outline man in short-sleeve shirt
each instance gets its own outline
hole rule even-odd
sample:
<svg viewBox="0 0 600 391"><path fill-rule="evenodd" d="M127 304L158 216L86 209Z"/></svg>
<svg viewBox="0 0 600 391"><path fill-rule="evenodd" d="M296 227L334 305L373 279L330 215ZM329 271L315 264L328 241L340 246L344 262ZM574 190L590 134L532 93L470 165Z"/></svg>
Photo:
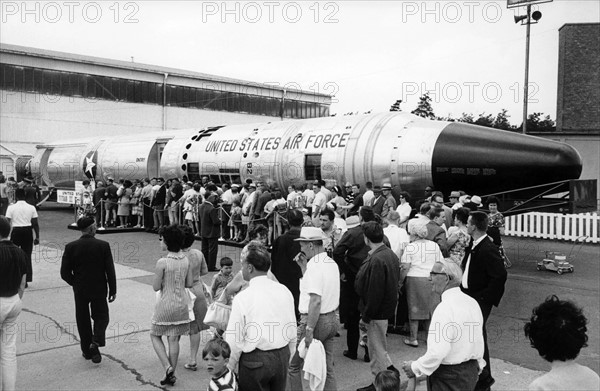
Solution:
<svg viewBox="0 0 600 391"><path fill-rule="evenodd" d="M340 275L338 267L334 260L327 256L323 243L328 238L319 227L303 227L296 241L300 242L301 251L297 261L303 274L300 284L300 294L299 303L300 321L298 327L298 345L304 342L308 348L314 337L323 343L326 357L327 374L324 387L325 390L333 390L337 389L333 365L334 338L337 332L337 322L335 312L339 305L340 289ZM302 379L301 372L304 362L297 350L289 366L289 385L292 390L302 390Z"/></svg>
<svg viewBox="0 0 600 391"><path fill-rule="evenodd" d="M32 265L31 256L34 245L39 245L39 234L38 215L35 207L29 204L25 200L25 193L24 189L17 189L15 193L17 201L16 203L8 207L6 216L11 222L13 229L11 235L11 241L25 252L27 259L27 282L32 282ZM36 237L34 240L31 232L33 228Z"/></svg>

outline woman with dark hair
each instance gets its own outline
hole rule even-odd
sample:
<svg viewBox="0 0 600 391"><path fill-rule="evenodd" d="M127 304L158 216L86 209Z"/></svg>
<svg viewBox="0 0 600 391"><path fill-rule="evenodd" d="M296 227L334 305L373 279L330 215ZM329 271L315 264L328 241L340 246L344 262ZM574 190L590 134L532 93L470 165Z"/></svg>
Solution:
<svg viewBox="0 0 600 391"><path fill-rule="evenodd" d="M581 348L586 347L588 339L586 326L587 320L580 308L570 301L562 301L557 296L553 295L546 299L544 303L533 309L531 320L523 326L525 334L530 340L531 346L537 350L542 358L551 363L552 368L548 373L534 380L529 386L529 390L600 390L600 377L592 370L573 361L579 355Z"/></svg>
<svg viewBox="0 0 600 391"><path fill-rule="evenodd" d="M407 224L412 212L412 208L409 202L411 198L409 193L403 190L399 195L400 203L396 209L396 210L400 216L398 223L398 226L401 228L407 229Z"/></svg>
<svg viewBox="0 0 600 391"><path fill-rule="evenodd" d="M448 238L447 242L449 249L449 257L448 259L460 266L464 257L466 247L469 245L470 237L466 227L470 211L468 208L463 207L456 210L454 214L454 225L448 229Z"/></svg>
<svg viewBox="0 0 600 391"><path fill-rule="evenodd" d="M120 220L120 224L119 228L123 228L127 227L130 213L130 202L132 194L133 194L132 183L130 180L125 180L122 184L117 191L118 201L118 209L117 214Z"/></svg>
<svg viewBox="0 0 600 391"><path fill-rule="evenodd" d="M193 277L193 284L190 289L196 297L193 306L194 319L190 324L190 361L183 366L187 369L197 371L197 362L196 360L199 349L200 339L200 332L209 328L208 326L204 325L203 320L207 311L206 293L201 276L208 274L208 268L203 254L200 250L191 248L195 238L192 228L184 225L179 226L184 235L184 242L182 252L188 258L190 266L189 268Z"/></svg>
<svg viewBox="0 0 600 391"><path fill-rule="evenodd" d="M341 187L337 185L334 185L331 190L333 197L330 202L334 203L337 207L339 207L347 205L346 201L345 200L342 195L343 195Z"/></svg>
<svg viewBox="0 0 600 391"><path fill-rule="evenodd" d="M153 287L158 294L154 313L152 317L150 335L153 346L166 372L165 378L160 381L161 385L174 385L176 380L175 373L179 352L179 342L180 336L190 334L190 320L187 307L190 303L190 298L185 288L193 286L193 277L188 259L181 251L184 244L184 233L175 224L159 229L159 238L162 250L167 250L169 254L157 261ZM168 343L168 353L161 337L166 335Z"/></svg>
<svg viewBox="0 0 600 391"><path fill-rule="evenodd" d="M486 201L489 209L488 218L488 225L487 234L492 240L495 245L499 247L500 254L504 262L505 268L510 268L512 264L506 255L503 247L501 235L504 235L505 225L503 214L498 211L499 199L494 196L489 196Z"/></svg>

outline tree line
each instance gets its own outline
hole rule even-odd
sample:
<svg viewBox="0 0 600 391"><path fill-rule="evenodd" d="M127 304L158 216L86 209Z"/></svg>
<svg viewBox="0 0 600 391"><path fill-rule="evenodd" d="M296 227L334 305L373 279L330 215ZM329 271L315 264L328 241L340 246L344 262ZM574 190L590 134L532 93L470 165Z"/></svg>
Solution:
<svg viewBox="0 0 600 391"><path fill-rule="evenodd" d="M424 118L454 122L462 122L504 130L518 132L522 132L522 123L518 126L512 125L509 121L510 116L507 109L502 109L497 115L482 113L476 117L471 113L465 113L464 111L460 117L454 118L450 116L444 117L436 116L431 103L431 98L427 92L420 97L416 108L410 113ZM556 131L555 122L551 119L549 115L544 116L542 112L535 112L528 115L527 122L527 132L552 132ZM402 111L400 105L403 100L398 100L390 107L390 111Z"/></svg>

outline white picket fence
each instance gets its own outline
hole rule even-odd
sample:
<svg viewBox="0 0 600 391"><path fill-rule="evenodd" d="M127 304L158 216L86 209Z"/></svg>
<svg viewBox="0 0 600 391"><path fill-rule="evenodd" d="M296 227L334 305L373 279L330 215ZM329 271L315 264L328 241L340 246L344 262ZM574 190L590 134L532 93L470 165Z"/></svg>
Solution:
<svg viewBox="0 0 600 391"><path fill-rule="evenodd" d="M510 236L525 237L532 237L546 239L555 239L593 243L600 243L600 217L597 213L575 214L568 214L533 212L511 216L505 218L505 234Z"/></svg>

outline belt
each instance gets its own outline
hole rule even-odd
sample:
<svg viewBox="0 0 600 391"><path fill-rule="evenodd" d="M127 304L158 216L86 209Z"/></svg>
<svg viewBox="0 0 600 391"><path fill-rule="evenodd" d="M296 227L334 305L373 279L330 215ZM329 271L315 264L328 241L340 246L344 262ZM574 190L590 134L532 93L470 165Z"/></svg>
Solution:
<svg viewBox="0 0 600 391"><path fill-rule="evenodd" d="M319 316L323 316L328 315L335 313L335 310L325 313L320 313ZM301 316L308 316L308 313L300 313Z"/></svg>

